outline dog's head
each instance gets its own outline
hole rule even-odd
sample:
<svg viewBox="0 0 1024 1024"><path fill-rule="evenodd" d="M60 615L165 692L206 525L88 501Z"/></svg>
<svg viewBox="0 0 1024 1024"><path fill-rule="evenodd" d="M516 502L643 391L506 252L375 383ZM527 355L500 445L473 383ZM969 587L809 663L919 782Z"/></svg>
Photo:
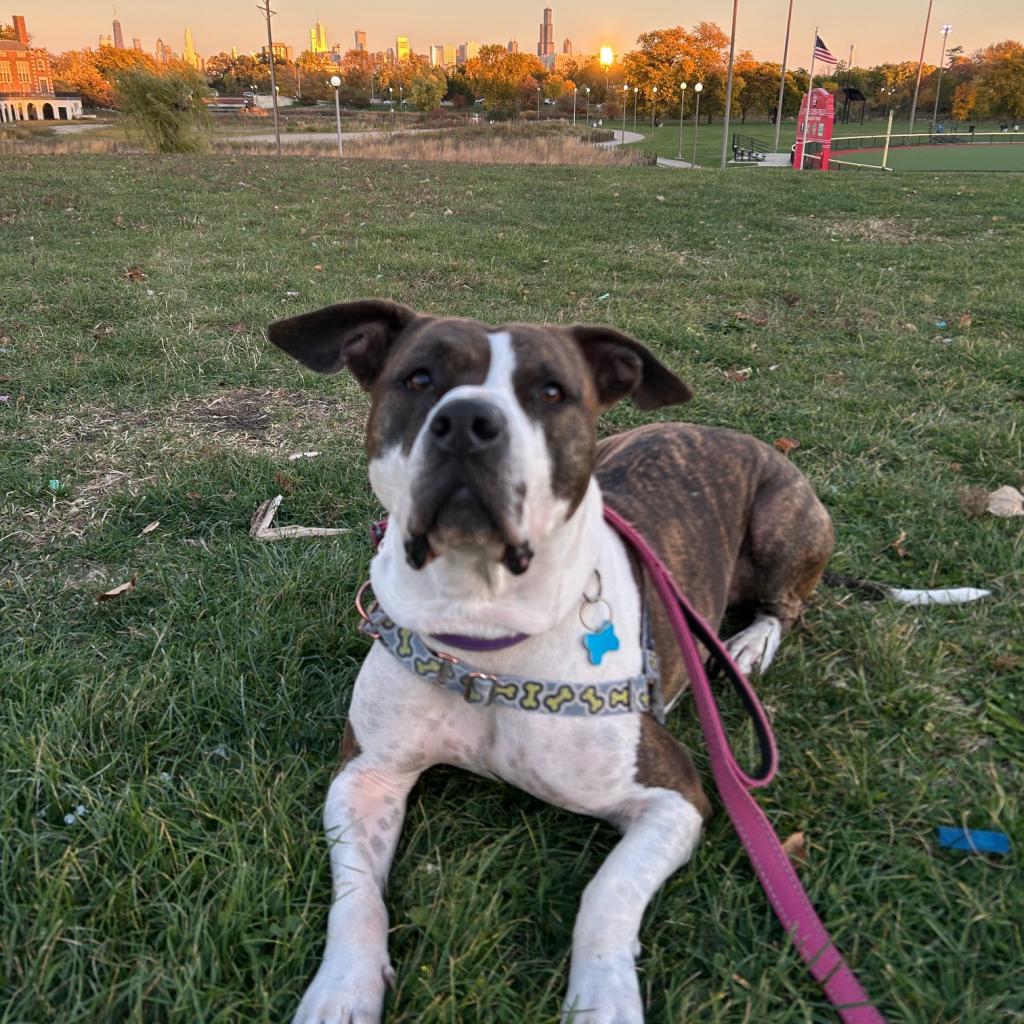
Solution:
<svg viewBox="0 0 1024 1024"><path fill-rule="evenodd" d="M366 434L371 483L402 537L408 562L416 569L453 548L480 548L514 574L526 572L535 546L573 514L587 490L593 467L598 413L628 396L644 410L689 400L691 390L637 341L609 327L511 324L495 329L473 320L427 316L389 301L365 300L338 304L269 325L269 340L304 365L325 374L347 367L373 400Z"/></svg>

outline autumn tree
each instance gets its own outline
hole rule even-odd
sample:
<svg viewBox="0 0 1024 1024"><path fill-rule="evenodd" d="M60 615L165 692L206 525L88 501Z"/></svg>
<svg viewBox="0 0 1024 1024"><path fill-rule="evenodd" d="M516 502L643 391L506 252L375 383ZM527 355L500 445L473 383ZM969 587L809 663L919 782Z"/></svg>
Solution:
<svg viewBox="0 0 1024 1024"><path fill-rule="evenodd" d="M979 107L990 116L1008 115L1016 120L1024 115L1024 45L1014 40L1006 40L983 49L976 54L975 59L978 66L977 89Z"/></svg>
<svg viewBox="0 0 1024 1024"><path fill-rule="evenodd" d="M421 111L431 111L437 109L448 91L448 79L443 68L426 66L421 67L420 71L412 80L410 87L410 98L414 107Z"/></svg>
<svg viewBox="0 0 1024 1024"><path fill-rule="evenodd" d="M482 96L488 108L521 109L524 90L536 91L537 83L545 77L543 67L535 55L524 53L508 53L505 47L498 45L488 45L482 47L478 55L465 63L464 70L465 78L478 96Z"/></svg>

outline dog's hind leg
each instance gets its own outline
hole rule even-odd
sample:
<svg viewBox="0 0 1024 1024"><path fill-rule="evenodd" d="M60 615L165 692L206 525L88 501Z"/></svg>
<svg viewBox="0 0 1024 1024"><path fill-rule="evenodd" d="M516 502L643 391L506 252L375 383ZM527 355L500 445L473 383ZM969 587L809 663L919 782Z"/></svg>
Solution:
<svg viewBox="0 0 1024 1024"><path fill-rule="evenodd" d="M380 1021L386 986L392 984L394 976L387 949L388 920L382 894L403 821L406 798L419 773L396 773L365 762L349 726L342 752L350 758L330 784L324 812L324 824L328 840L333 884L333 898L328 920L328 934L322 965L306 992L295 1015L294 1024L375 1024Z"/></svg>
<svg viewBox="0 0 1024 1024"><path fill-rule="evenodd" d="M584 891L575 926L568 993L562 1021L571 1024L643 1024L643 1007L634 964L639 951L639 930L645 907L670 874L689 861L698 841L709 808L690 760L666 729L644 715L634 784L612 819L625 833Z"/></svg>
<svg viewBox="0 0 1024 1024"><path fill-rule="evenodd" d="M833 547L834 536L830 517L813 493L808 483L795 472L787 478L776 480L758 492L751 510L748 530L733 579L731 603L754 602L755 616L752 624L726 641L726 645L743 673L764 672L775 656L784 635L798 619L820 579Z"/></svg>

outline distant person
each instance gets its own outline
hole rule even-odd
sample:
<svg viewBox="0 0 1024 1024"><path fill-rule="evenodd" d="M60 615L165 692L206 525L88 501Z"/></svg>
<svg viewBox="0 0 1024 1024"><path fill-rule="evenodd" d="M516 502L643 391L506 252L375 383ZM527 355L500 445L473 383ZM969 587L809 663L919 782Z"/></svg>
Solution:
<svg viewBox="0 0 1024 1024"><path fill-rule="evenodd" d="M1009 126L1005 120L1000 123L1000 133L1007 133Z"/></svg>
<svg viewBox="0 0 1024 1024"><path fill-rule="evenodd" d="M1020 131L1020 127L1019 123L1015 121L1014 125L1013 126L1013 130L1015 133Z"/></svg>
<svg viewBox="0 0 1024 1024"><path fill-rule="evenodd" d="M975 133L975 126L972 122L972 124L970 124L968 130L971 136L973 137Z"/></svg>

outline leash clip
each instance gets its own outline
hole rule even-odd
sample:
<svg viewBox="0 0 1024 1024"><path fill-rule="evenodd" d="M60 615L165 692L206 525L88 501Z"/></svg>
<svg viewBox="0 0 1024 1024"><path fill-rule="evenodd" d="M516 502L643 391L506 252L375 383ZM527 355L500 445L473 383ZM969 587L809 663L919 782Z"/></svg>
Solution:
<svg viewBox="0 0 1024 1024"><path fill-rule="evenodd" d="M357 592L355 598L355 607L362 620L361 630L368 636L375 640L379 640L381 636L380 632L374 629L370 614L364 606L363 601L364 594L370 587L370 581L368 578L360 587ZM370 609L378 607L375 599Z"/></svg>
<svg viewBox="0 0 1024 1024"><path fill-rule="evenodd" d="M464 696L467 703L483 703L486 707L492 703L494 694L493 684L497 681L496 677L487 673L475 671L467 674L464 679ZM476 688L476 680L486 680L491 684L487 689L486 694L481 695ZM480 697L476 701L473 697Z"/></svg>

